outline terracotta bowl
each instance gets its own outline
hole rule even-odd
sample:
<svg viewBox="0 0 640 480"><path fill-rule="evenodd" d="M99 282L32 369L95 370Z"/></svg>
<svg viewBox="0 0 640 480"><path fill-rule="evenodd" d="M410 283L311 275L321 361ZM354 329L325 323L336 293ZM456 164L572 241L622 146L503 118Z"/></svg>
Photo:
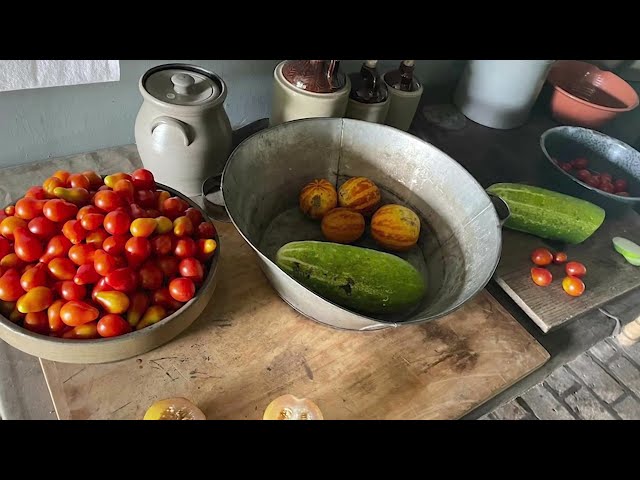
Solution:
<svg viewBox="0 0 640 480"><path fill-rule="evenodd" d="M108 363L133 357L154 349L168 342L190 326L200 315L209 302L217 284L218 263L220 255L220 240L217 233L215 239L218 245L216 252L211 261L206 278L194 297L177 311L157 323L140 330L116 337L84 340L65 339L40 335L15 324L0 314L0 338L17 349L29 354L45 359L64 363L87 364ZM209 218L205 211L190 199L179 192L167 186L157 183L158 189L166 190L173 196L178 196L187 202L190 207L198 208L206 222Z"/></svg>
<svg viewBox="0 0 640 480"><path fill-rule="evenodd" d="M559 126L545 131L540 138L541 149L548 160L562 175L570 179L577 187L581 197L599 204L598 198L619 204L636 205L640 204L640 153L622 141L593 130L574 126ZM594 173L609 173L615 178L623 178L627 180L630 197L621 196L603 191L582 181L575 176L561 168L560 163L573 160L580 157L585 158L589 161L587 169Z"/></svg>
<svg viewBox="0 0 640 480"><path fill-rule="evenodd" d="M596 66L585 62L570 60L560 60L553 65L547 77L547 81L553 86L553 92L551 98L551 109L553 118L560 123L597 129L611 120L620 113L630 111L637 107L639 103L638 93L623 79L611 72L602 70Z"/></svg>

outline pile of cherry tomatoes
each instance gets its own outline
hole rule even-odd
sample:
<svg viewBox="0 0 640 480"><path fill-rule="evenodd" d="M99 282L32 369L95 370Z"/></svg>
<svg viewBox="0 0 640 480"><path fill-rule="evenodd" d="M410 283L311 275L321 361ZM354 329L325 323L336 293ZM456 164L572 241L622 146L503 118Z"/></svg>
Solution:
<svg viewBox="0 0 640 480"><path fill-rule="evenodd" d="M621 196L629 197L629 186L627 180L623 178L614 178L610 173L599 173L593 172L588 169L589 161L585 158L578 158L568 162L557 162L561 169L569 173L588 185L598 189L604 192L615 194Z"/></svg>
<svg viewBox="0 0 640 480"><path fill-rule="evenodd" d="M582 295L586 288L584 283L581 278L586 275L586 268L582 263L574 261L567 262L568 258L565 252L557 252L554 254L546 248L537 248L531 254L531 260L536 266L531 269L531 276L534 283L540 286L546 287L552 283L553 277L552 273L547 267L553 264L565 264L564 268L566 275L563 279L562 284L563 290L569 295L576 297Z"/></svg>
<svg viewBox="0 0 640 480"><path fill-rule="evenodd" d="M212 223L205 221L200 211L181 198L157 188L152 173L144 168L128 173L119 172L102 178L94 171L75 173L57 171L40 186L32 186L19 201L0 212L0 313L22 327L39 334L70 339L84 339L119 336L152 325L176 311L193 298L201 285L217 248L216 231Z"/></svg>

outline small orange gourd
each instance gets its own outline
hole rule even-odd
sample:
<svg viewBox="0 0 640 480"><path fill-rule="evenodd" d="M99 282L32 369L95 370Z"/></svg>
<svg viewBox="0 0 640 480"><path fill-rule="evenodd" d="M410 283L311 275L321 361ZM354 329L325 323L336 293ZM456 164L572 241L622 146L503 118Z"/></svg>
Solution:
<svg viewBox="0 0 640 480"><path fill-rule="evenodd" d="M345 182L339 189L338 195L339 205L342 207L349 208L364 215L368 215L374 212L380 202L381 196L380 191L374 182L367 178L363 177L353 177Z"/></svg>
<svg viewBox="0 0 640 480"><path fill-rule="evenodd" d="M386 249L396 251L404 251L408 250L416 244L420 233L420 218L410 209L401 205L393 204L389 204L382 207L376 211L371 220L371 234L375 241L381 246Z"/></svg>
<svg viewBox="0 0 640 480"><path fill-rule="evenodd" d="M363 234L365 230L365 220L362 214L346 208L340 207L330 210L323 218L321 224L321 229L326 239L332 242L346 244L352 243L359 239Z"/></svg>
<svg viewBox="0 0 640 480"><path fill-rule="evenodd" d="M337 193L335 188L331 183L324 179L316 179L307 184L302 190L299 196L299 205L302 212L307 216L313 219L320 219L329 211L337 206Z"/></svg>

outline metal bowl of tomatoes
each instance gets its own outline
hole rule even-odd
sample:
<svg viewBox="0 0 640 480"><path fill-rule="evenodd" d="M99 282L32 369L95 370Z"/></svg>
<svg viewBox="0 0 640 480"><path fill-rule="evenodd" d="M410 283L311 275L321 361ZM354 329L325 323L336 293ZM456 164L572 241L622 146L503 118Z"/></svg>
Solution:
<svg viewBox="0 0 640 480"><path fill-rule="evenodd" d="M216 287L220 239L206 212L188 197L169 187L155 182L152 173L143 168L130 173L120 172L102 177L93 172L73 173L58 171L40 186L31 187L20 200L0 211L0 338L21 351L44 359L67 363L107 363L140 355L170 341L193 323L206 307Z"/></svg>
<svg viewBox="0 0 640 480"><path fill-rule="evenodd" d="M623 142L597 131L575 126L559 126L545 131L540 137L540 146L545 156L558 171L581 187L586 192L620 204L640 204L640 152Z"/></svg>

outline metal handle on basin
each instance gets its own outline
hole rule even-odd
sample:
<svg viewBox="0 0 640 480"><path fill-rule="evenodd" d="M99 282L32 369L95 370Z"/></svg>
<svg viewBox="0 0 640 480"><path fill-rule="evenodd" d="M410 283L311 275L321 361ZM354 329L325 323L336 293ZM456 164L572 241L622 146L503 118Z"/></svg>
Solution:
<svg viewBox="0 0 640 480"><path fill-rule="evenodd" d="M487 193L495 209L499 219L499 223L502 228L506 222L511 214L510 209L507 203L503 199L496 195L491 193Z"/></svg>
<svg viewBox="0 0 640 480"><path fill-rule="evenodd" d="M167 125L175 128L182 134L185 146L189 146L192 142L189 136L188 129L189 131L188 125L181 121L171 117L165 116L159 116L153 120L151 124L151 128L150 132L153 135L155 129L160 125Z"/></svg>
<svg viewBox="0 0 640 480"><path fill-rule="evenodd" d="M203 203L208 215L215 220L228 223L231 222L225 207L221 187L222 173L208 178L203 182L202 191Z"/></svg>

